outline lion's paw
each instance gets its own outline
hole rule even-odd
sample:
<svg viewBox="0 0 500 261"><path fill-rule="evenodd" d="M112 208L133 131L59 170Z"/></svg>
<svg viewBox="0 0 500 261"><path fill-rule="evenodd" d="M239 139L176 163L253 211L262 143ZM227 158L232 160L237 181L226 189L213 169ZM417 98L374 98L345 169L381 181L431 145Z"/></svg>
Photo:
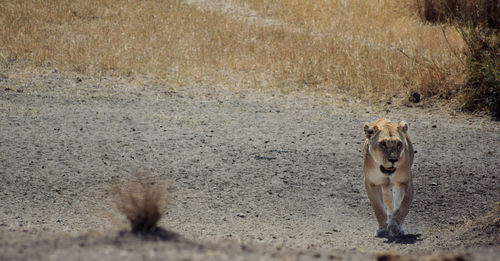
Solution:
<svg viewBox="0 0 500 261"><path fill-rule="evenodd" d="M396 222L392 220L388 221L388 232L389 236L401 236L405 234L405 233L401 225Z"/></svg>
<svg viewBox="0 0 500 261"><path fill-rule="evenodd" d="M375 236L380 238L384 238L389 236L389 230L385 229L378 229Z"/></svg>

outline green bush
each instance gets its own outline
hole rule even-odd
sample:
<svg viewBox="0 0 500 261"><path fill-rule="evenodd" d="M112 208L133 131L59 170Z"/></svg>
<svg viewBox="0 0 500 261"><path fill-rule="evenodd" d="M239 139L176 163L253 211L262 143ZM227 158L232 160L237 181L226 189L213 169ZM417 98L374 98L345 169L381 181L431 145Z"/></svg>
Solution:
<svg viewBox="0 0 500 261"><path fill-rule="evenodd" d="M462 108L467 111L486 110L490 111L496 119L500 119L500 38L498 32L492 32L494 30L471 26L465 29L459 28L467 47L465 51L466 57L467 74L464 87L464 103Z"/></svg>
<svg viewBox="0 0 500 261"><path fill-rule="evenodd" d="M413 4L422 20L434 23L443 23L453 21L472 23L475 27L479 25L490 28L500 29L500 0L414 0Z"/></svg>

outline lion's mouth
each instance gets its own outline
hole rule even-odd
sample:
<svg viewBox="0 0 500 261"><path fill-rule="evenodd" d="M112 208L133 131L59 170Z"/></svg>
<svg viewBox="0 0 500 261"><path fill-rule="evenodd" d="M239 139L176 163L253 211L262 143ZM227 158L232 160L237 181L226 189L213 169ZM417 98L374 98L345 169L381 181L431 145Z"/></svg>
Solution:
<svg viewBox="0 0 500 261"><path fill-rule="evenodd" d="M389 175L393 174L396 170L396 168L394 167L386 168L381 165L380 164L380 169L382 173Z"/></svg>

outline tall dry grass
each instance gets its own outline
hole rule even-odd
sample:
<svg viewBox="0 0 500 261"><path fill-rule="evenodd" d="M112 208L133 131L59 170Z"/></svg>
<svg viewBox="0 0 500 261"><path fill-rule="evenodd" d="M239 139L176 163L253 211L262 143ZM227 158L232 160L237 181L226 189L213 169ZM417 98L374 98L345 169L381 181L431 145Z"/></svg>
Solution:
<svg viewBox="0 0 500 261"><path fill-rule="evenodd" d="M413 5L422 20L426 22L439 23L447 22L453 24L460 33L466 47L462 51L465 57L463 64L466 66L464 82L459 89L462 100L461 110L472 111L485 110L490 112L497 120L500 119L500 0L474 0L470 1L460 0L414 0Z"/></svg>
<svg viewBox="0 0 500 261"><path fill-rule="evenodd" d="M0 61L5 65L32 67L48 66L94 74L108 73L126 75L149 73L161 78L176 76L187 80L226 81L231 84L258 85L264 87L294 87L325 90L335 93L344 93L363 100L384 101L395 95L404 95L413 89L426 95L435 95L459 80L464 69L449 48L461 48L463 42L454 30L446 29L448 41L443 38L441 28L422 24L404 1L310 1L288 0L223 1L243 11L234 13L218 12L216 7L207 10L176 0L125 1L109 0L83 0L79 1L59 0L0 1ZM257 14L256 22L249 22L245 17L246 8ZM433 81L437 71L440 81ZM272 24L261 18L272 18Z"/></svg>

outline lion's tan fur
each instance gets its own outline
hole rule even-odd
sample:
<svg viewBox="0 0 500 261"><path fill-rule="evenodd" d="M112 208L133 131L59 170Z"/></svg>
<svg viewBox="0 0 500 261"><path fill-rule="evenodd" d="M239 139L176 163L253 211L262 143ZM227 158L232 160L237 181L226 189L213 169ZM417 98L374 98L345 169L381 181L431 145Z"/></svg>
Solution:
<svg viewBox="0 0 500 261"><path fill-rule="evenodd" d="M413 146L407 133L408 125L404 122L394 123L382 118L372 123L366 123L364 127L366 138L363 150L365 181L366 190L379 224L378 236L391 235L398 235L404 233L401 226L409 210L413 197L413 188L411 170L414 155Z"/></svg>

